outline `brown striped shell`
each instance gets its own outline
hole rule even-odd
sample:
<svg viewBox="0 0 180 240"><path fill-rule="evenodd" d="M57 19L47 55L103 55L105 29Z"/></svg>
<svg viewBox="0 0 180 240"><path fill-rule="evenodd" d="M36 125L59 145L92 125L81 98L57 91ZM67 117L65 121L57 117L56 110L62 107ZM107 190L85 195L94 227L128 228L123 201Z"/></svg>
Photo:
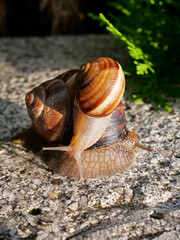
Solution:
<svg viewBox="0 0 180 240"><path fill-rule="evenodd" d="M100 57L92 60L83 65L82 66L76 76L75 82L76 86L76 100L82 112L89 116L94 117L103 117L108 115L112 113L115 109L121 100L124 92L125 86L125 79L123 71L119 63L112 59L107 57Z"/></svg>
<svg viewBox="0 0 180 240"><path fill-rule="evenodd" d="M70 112L70 103L69 92L65 84L68 80L76 74L77 70L71 70L58 76L55 79L49 80L36 87L26 94L25 100L29 116L32 120L33 125L37 133L43 138L48 141L56 141L60 140L65 130L68 123ZM71 93L72 95L75 93Z"/></svg>

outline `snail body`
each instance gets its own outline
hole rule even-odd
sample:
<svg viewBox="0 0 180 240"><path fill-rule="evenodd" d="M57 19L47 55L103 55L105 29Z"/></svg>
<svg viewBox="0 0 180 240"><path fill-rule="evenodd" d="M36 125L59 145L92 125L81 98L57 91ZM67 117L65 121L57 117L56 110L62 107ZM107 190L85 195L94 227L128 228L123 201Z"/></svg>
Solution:
<svg viewBox="0 0 180 240"><path fill-rule="evenodd" d="M49 141L57 141L63 136L66 126L73 124L73 135L68 146L46 147L42 150L56 150L51 156L51 161L47 161L47 165L61 174L70 177L76 177L81 179L112 175L125 170L132 166L134 161L135 151L138 147L150 151L152 150L143 146L138 141L136 131L132 132L127 131L126 127L124 109L121 101L123 96L125 85L125 78L121 66L114 60L109 58L101 57L92 60L83 65L79 70L72 70L42 84L26 95L26 103L30 117L32 118L33 124L37 132L44 138ZM45 126L40 128L40 124ZM71 118L73 115L73 121ZM48 139L48 133L50 136Z"/></svg>

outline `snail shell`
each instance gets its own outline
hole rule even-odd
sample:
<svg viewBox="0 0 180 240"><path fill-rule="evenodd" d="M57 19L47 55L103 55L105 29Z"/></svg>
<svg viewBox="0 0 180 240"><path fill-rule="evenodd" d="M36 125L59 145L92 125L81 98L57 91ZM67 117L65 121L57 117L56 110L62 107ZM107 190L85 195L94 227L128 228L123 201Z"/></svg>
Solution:
<svg viewBox="0 0 180 240"><path fill-rule="evenodd" d="M36 131L40 136L48 141L56 141L60 140L64 132L69 119L71 98L74 98L74 92L72 88L65 86L65 83L69 80L73 81L74 76L78 70L71 70L56 77L55 79L47 81L32 90L26 95L25 100L29 116L32 120L33 125Z"/></svg>
<svg viewBox="0 0 180 240"><path fill-rule="evenodd" d="M141 145L135 132L130 132L126 130L125 116L123 106L121 102L125 86L125 78L121 66L114 60L109 58L101 57L92 60L83 65L79 70L72 70L42 84L26 95L26 103L29 115L32 119L33 124L36 130L41 136L49 141L57 141L63 136L64 130L67 135L67 129L72 129L73 124L73 135L68 146L47 147L43 150L59 150L47 154L46 163L49 167L62 175L79 178L91 178L112 175L125 170L132 166L137 147L150 151L151 150Z"/></svg>
<svg viewBox="0 0 180 240"><path fill-rule="evenodd" d="M78 105L82 112L89 116L94 117L103 117L108 115L113 112L121 100L124 92L125 86L125 79L123 71L119 63L112 59L108 58L101 57L92 60L82 66L77 74L76 79L76 100Z"/></svg>

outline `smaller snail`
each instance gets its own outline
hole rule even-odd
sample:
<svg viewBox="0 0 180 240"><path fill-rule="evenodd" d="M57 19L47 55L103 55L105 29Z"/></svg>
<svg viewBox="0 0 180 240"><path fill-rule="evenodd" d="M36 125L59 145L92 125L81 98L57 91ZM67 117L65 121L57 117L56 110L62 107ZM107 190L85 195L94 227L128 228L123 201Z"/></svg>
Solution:
<svg viewBox="0 0 180 240"><path fill-rule="evenodd" d="M125 115L123 106L121 101L124 93L125 85L125 78L122 68L119 63L110 58L104 57L100 57L83 64L79 70L71 70L53 79L41 84L26 95L26 103L29 115L38 134L48 141L58 141L72 129L70 142L68 146L44 147L43 150L56 150L52 155L52 160L48 164L49 167L63 175L70 177L82 178L93 178L103 176L109 176L124 171L133 165L136 150L140 148L151 152L154 151L140 144L138 140L137 133L140 126L131 132L126 129Z"/></svg>

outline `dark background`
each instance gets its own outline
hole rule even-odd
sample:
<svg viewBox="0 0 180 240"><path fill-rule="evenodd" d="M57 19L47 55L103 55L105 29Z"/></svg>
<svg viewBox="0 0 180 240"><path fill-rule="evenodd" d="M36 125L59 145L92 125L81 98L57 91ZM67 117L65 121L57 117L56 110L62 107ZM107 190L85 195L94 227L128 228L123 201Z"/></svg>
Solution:
<svg viewBox="0 0 180 240"><path fill-rule="evenodd" d="M108 7L106 1L102 0L92 0L88 1L80 0L0 0L0 36L41 36L63 34L76 34L99 33L106 33L105 28L100 28L98 22L93 20L86 15L90 12L95 14L99 14L99 12L107 13Z"/></svg>

